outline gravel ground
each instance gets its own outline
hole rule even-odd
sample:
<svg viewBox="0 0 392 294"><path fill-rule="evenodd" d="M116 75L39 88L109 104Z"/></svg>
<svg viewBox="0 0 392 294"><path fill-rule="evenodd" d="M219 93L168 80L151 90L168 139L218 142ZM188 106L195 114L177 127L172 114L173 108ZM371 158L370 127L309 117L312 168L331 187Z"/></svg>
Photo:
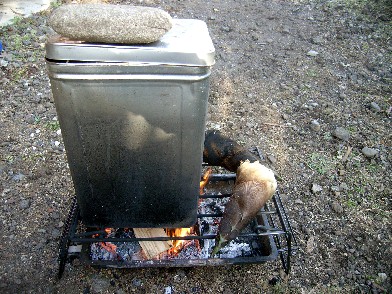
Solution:
<svg viewBox="0 0 392 294"><path fill-rule="evenodd" d="M107 1L161 7L177 18L197 18L207 22L216 50L216 63L211 80L208 127L218 129L247 147L257 145L264 150L272 167L280 177L279 188L301 247L293 260L293 267L290 276L283 275L279 261L259 265L195 268L126 270L98 269L77 264L67 266L63 279L56 281L58 241L74 192L44 61L44 44L51 31L45 23L51 10L23 19L16 19L13 25L0 28L0 36L4 49L0 57L0 105L1 109L0 132L0 232L1 236L0 287L2 293L260 293L360 292L368 293L391 293L392 234L391 229L391 115L392 43L391 3L387 0L251 1L207 1L195 0L172 1Z"/></svg>

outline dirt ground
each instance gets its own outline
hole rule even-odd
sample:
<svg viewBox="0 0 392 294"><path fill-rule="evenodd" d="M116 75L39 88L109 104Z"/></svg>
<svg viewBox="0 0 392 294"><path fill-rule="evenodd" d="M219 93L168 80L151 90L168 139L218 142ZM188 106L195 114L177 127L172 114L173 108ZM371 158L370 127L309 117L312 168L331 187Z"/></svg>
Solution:
<svg viewBox="0 0 392 294"><path fill-rule="evenodd" d="M204 20L207 24L216 50L216 63L212 70L207 127L217 129L247 147L258 146L267 154L270 165L281 178L278 185L300 246L294 258L290 276L284 274L279 260L267 264L198 268L145 269L132 270L98 269L78 264L68 265L61 280L56 279L59 238L74 192L44 61L44 42L53 33L46 24L50 10L24 19L19 18L10 26L0 28L0 39L4 46L0 59L0 151L0 237L0 289L2 293L292 293L391 293L392 236L391 225L391 148L392 38L391 5L387 0L338 0L292 1L262 0L222 1L183 0L173 1L109 1L109 2L160 7L176 18L192 18Z"/></svg>

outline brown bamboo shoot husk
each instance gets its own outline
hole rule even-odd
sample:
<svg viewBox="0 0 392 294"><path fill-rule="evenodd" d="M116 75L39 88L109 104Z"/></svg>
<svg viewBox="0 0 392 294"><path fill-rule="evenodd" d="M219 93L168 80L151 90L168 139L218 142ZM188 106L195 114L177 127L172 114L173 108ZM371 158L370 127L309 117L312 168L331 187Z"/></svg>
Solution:
<svg viewBox="0 0 392 294"><path fill-rule="evenodd" d="M236 172L241 163L247 160L254 162L258 160L256 156L233 140L227 137L222 135L219 131L214 130L210 130L205 133L205 138L203 154L203 161L211 165L221 166L232 172Z"/></svg>

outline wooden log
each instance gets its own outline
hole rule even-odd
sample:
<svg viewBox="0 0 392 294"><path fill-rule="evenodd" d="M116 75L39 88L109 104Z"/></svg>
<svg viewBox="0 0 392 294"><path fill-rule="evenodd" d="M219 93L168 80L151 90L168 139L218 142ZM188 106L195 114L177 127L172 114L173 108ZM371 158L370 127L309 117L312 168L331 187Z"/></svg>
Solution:
<svg viewBox="0 0 392 294"><path fill-rule="evenodd" d="M147 258L147 259L151 259L164 252L168 250L173 247L172 241L138 241L143 250ZM168 237L163 228L134 228L133 230L136 238L145 238L164 237Z"/></svg>

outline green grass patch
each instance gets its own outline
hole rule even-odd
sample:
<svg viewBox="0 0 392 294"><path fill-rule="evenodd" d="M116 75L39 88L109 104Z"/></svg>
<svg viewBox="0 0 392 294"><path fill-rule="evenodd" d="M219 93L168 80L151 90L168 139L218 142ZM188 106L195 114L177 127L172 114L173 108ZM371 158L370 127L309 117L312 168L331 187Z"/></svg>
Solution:
<svg viewBox="0 0 392 294"><path fill-rule="evenodd" d="M351 209L353 209L357 207L358 206L358 202L352 199L348 199L345 204L346 204L347 207Z"/></svg>
<svg viewBox="0 0 392 294"><path fill-rule="evenodd" d="M57 8L61 6L61 1L59 0L57 1L53 1L50 3L50 7L53 9Z"/></svg>
<svg viewBox="0 0 392 294"><path fill-rule="evenodd" d="M28 72L27 68L21 68L17 69L13 72L12 72L11 76L12 78L12 82L16 83L23 79L27 77Z"/></svg>
<svg viewBox="0 0 392 294"><path fill-rule="evenodd" d="M312 170L316 171L320 174L325 174L330 171L336 168L336 161L330 158L325 155L318 153L312 153L307 160L306 165Z"/></svg>
<svg viewBox="0 0 392 294"><path fill-rule="evenodd" d="M317 69L308 69L306 72L306 74L308 77L315 78L319 76L319 70Z"/></svg>
<svg viewBox="0 0 392 294"><path fill-rule="evenodd" d="M49 121L51 122L46 122L44 125L44 127L50 130L55 131L59 130L60 129L60 125L58 121Z"/></svg>

